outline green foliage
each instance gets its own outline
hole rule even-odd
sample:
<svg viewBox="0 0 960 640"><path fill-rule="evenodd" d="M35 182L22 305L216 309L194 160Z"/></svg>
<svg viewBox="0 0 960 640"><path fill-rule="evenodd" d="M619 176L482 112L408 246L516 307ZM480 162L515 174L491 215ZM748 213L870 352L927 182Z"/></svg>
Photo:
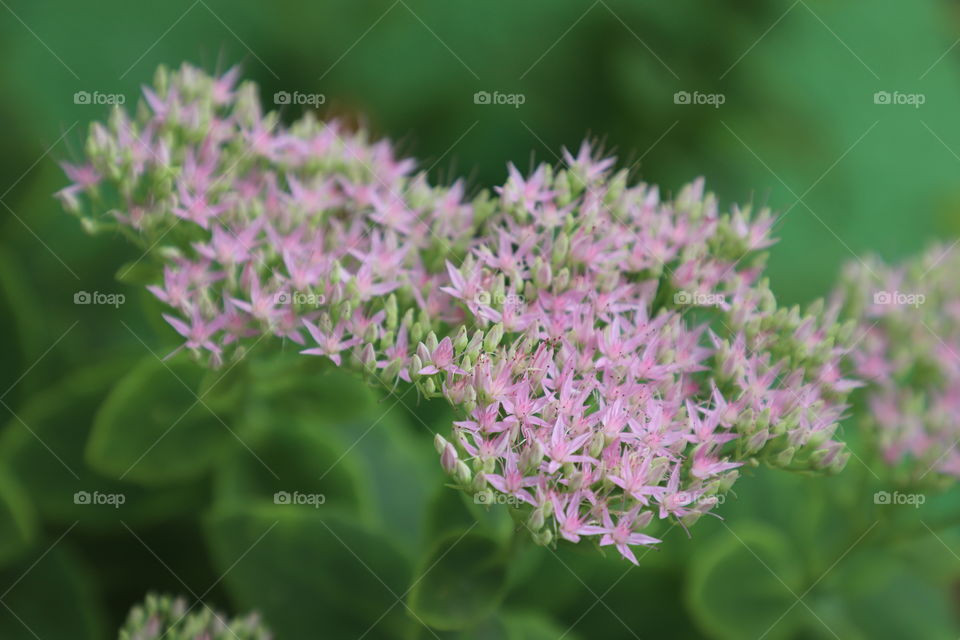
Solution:
<svg viewBox="0 0 960 640"><path fill-rule="evenodd" d="M37 525L36 518L28 498L23 489L9 472L3 469L0 473L0 567L10 559L16 557L28 547L35 537Z"/></svg>
<svg viewBox="0 0 960 640"><path fill-rule="evenodd" d="M503 595L508 568L506 551L496 540L474 533L469 529L463 533L450 535L440 540L427 556L410 593L409 604L413 614L430 626L439 629L459 629L471 626L493 612Z"/></svg>
<svg viewBox="0 0 960 640"><path fill-rule="evenodd" d="M386 630L395 633L408 623L396 601L409 584L410 567L385 533L373 531L348 514L338 513L331 508L315 509L293 505L268 505L211 515L207 523L208 539L218 570L226 573L227 587L237 601L249 607L255 604L282 637L309 637L314 630L324 628L338 637L358 637L376 625L379 634ZM240 556L244 560L227 572ZM304 594L291 599L291 594Z"/></svg>
<svg viewBox="0 0 960 640"><path fill-rule="evenodd" d="M739 534L732 533L700 554L698 561L691 566L688 597L691 609L703 630L715 638L730 639L749 637L790 638L794 621L781 619L792 611L802 579L802 572L798 557L794 555L788 541L776 530L755 522L738 522Z"/></svg>
<svg viewBox="0 0 960 640"><path fill-rule="evenodd" d="M37 548L22 556L16 564L6 567L0 574L0 580L4 586L2 597L4 607L0 609L0 637L12 640L23 640L41 638L69 638L79 640L95 640L106 637L107 631L102 604L91 577L91 567L77 558L77 554L67 548L69 543L60 542L43 548Z"/></svg>
<svg viewBox="0 0 960 640"><path fill-rule="evenodd" d="M106 475L147 484L161 484L192 479L207 470L215 460L229 451L236 436L228 422L235 399L222 395L221 377L230 374L219 374L202 389L201 383L209 374L200 365L181 355L166 362L149 354L113 388L96 415L86 451L89 466Z"/></svg>

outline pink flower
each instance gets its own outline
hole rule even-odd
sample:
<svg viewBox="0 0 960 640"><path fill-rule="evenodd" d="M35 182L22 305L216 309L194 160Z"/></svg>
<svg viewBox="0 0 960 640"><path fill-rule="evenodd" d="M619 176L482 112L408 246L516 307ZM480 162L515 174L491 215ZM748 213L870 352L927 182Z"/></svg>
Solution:
<svg viewBox="0 0 960 640"><path fill-rule="evenodd" d="M324 333L315 325L304 319L302 322L317 345L319 346L302 350L300 353L307 355L313 355L326 356L339 367L342 363L341 352L354 346L360 342L355 338L344 339L344 326L338 326L329 333Z"/></svg>
<svg viewBox="0 0 960 640"><path fill-rule="evenodd" d="M589 526L585 532L588 535L601 535L600 546L615 545L620 554L636 566L638 562L630 546L650 546L659 542L659 539L634 531L634 527L643 527L649 520L649 512L645 512L644 516L638 517L639 510L635 509L620 516L618 522L614 525L609 510L603 509L603 526Z"/></svg>

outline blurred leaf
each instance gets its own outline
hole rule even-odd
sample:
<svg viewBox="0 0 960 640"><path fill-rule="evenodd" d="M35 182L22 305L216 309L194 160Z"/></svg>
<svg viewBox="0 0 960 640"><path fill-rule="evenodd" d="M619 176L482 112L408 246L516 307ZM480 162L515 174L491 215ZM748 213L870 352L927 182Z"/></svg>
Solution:
<svg viewBox="0 0 960 640"><path fill-rule="evenodd" d="M387 630L405 629L411 623L398 599L405 591L410 581L410 567L388 537L371 532L352 516L325 506L317 508L288 505L251 505L242 509L219 511L206 520L207 537L218 570L224 572L226 587L243 609L258 609L280 638L312 638L323 632L331 637L357 637L369 631L372 637L383 637Z"/></svg>
<svg viewBox="0 0 960 640"><path fill-rule="evenodd" d="M253 401L267 412L300 413L310 414L319 411L319 418L329 424L341 424L378 410L377 396L370 386L351 373L337 368L325 358L303 356L296 352L285 352L268 357L250 360L249 378L254 382ZM384 408L380 408L376 415L382 415Z"/></svg>
<svg viewBox="0 0 960 640"><path fill-rule="evenodd" d="M0 348L3 354L3 365L0 369L0 399L9 407L14 407L33 390L45 384L43 373L48 372L56 366L58 352L47 353L52 344L56 343L74 328L67 317L60 328L60 322L52 322L39 305L51 295L50 289L33 281L30 266L22 262L9 246L0 246ZM5 235L3 239L9 242L12 237Z"/></svg>
<svg viewBox="0 0 960 640"><path fill-rule="evenodd" d="M341 450L344 454L343 464L349 460L359 468L369 487L374 505L373 516L382 528L390 532L392 538L413 556L424 546L428 534L423 530L431 494L443 483L444 476L429 437L417 437L416 428L406 424L400 418L398 407L389 408L391 400L387 398L386 405L378 405L376 414L371 413L365 418L341 424L337 430L344 445ZM321 467L325 471L332 467Z"/></svg>
<svg viewBox="0 0 960 640"><path fill-rule="evenodd" d="M94 415L110 388L128 367L124 361L111 360L94 364L73 372L56 385L32 396L17 411L0 438L0 459L13 470L33 506L44 520L62 523L80 522L81 527L94 528L117 527L121 518L131 524L157 521L168 518L174 513L198 508L205 499L204 492L193 485L174 485L151 491L99 475L88 467L83 457L83 449L92 425ZM77 504L73 497L79 491L106 494L123 494L126 499L119 509L107 505Z"/></svg>
<svg viewBox="0 0 960 640"><path fill-rule="evenodd" d="M503 596L506 584L508 563L504 547L490 537L468 531L461 533L454 533L441 540L424 559L409 598L409 605L416 615L431 626L440 629L463 629L476 624L496 608Z"/></svg>
<svg viewBox="0 0 960 640"><path fill-rule="evenodd" d="M163 270L152 262L147 257L143 257L135 261L129 262L121 266L116 273L116 279L125 284L144 286L149 285L156 285L162 282L163 274Z"/></svg>
<svg viewBox="0 0 960 640"><path fill-rule="evenodd" d="M37 529L36 516L27 496L20 485L5 467L0 472L0 564L5 565L12 559L21 554L33 541Z"/></svg>
<svg viewBox="0 0 960 640"><path fill-rule="evenodd" d="M796 602L793 593L801 593L802 570L796 552L781 532L761 523L738 521L735 532L719 536L700 548L690 567L687 597L690 609L701 629L711 637L724 640L763 637L772 639L791 637L797 619L787 614Z"/></svg>
<svg viewBox="0 0 960 640"><path fill-rule="evenodd" d="M349 472L358 507L390 532L392 539L412 553L422 544L422 529L429 496L443 478L430 438L422 424L407 425L403 390L380 399L371 382L351 372L335 368L324 359L305 357L298 354L283 354L276 357L253 362L251 369L253 384L251 403L253 407L245 418L246 430L267 443L280 436L271 435L274 431L292 429L299 435L282 438L302 437L323 442L304 446L326 449L326 453L316 452L316 456L294 455L292 474L268 462L283 479L279 484L302 481L312 486L318 483L340 486ZM409 402L416 401L412 393Z"/></svg>
<svg viewBox="0 0 960 640"><path fill-rule="evenodd" d="M432 542L470 529L477 534L484 534L506 544L514 535L529 537L529 532L523 530L522 525L516 524L510 514L511 507L505 504L484 505L475 503L473 495L447 485L441 485L436 488L427 510L426 534Z"/></svg>
<svg viewBox="0 0 960 640"><path fill-rule="evenodd" d="M324 495L325 505L370 516L370 503L368 482L362 475L353 456L343 454L347 449L327 425L299 414L281 413L269 416L258 413L245 419L262 424L256 428L257 434L246 440L252 450L238 449L231 458L219 467L217 479L218 503L223 506L261 501L272 503L277 492Z"/></svg>
<svg viewBox="0 0 960 640"><path fill-rule="evenodd" d="M420 640L435 638L442 640L556 640L560 638L567 640L576 640L580 637L571 630L544 616L530 611L515 612L511 611L494 615L484 619L471 628L454 631L443 631L421 626L416 637Z"/></svg>
<svg viewBox="0 0 960 640"><path fill-rule="evenodd" d="M897 640L904 638L954 639L960 634L949 589L939 588L917 572L915 567L874 549L864 549L850 554L817 588L812 608L823 620L822 624L812 618L808 623L809 629L825 638L834 636L832 632L843 633L843 637L866 640Z"/></svg>
<svg viewBox="0 0 960 640"><path fill-rule="evenodd" d="M147 484L163 484L191 479L206 471L215 460L224 455L235 443L229 424L229 403L218 400L217 395L205 396L201 384L206 375L205 370L184 355L163 362L151 355L146 357L114 387L97 413L86 451L86 457L92 467L107 475Z"/></svg>
<svg viewBox="0 0 960 640"><path fill-rule="evenodd" d="M0 609L0 636L6 640L61 638L76 640L99 640L106 637L102 613L93 584L89 581L87 572L64 546L65 542L61 541L50 548L38 549L35 554L0 574L4 607Z"/></svg>
<svg viewBox="0 0 960 640"><path fill-rule="evenodd" d="M559 638L577 640L578 635L548 618L538 614L529 612L521 613L505 613L502 617L507 628L509 640L555 640Z"/></svg>

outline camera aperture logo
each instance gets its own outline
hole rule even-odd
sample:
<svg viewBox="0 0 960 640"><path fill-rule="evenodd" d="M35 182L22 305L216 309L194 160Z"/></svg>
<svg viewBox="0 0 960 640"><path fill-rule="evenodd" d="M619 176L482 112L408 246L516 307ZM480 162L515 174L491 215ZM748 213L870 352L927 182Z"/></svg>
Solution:
<svg viewBox="0 0 960 640"><path fill-rule="evenodd" d="M697 91L690 92L686 91L679 91L674 94L673 99L674 103L678 105L706 105L718 108L725 103L726 99L725 94L719 93L704 93Z"/></svg>
<svg viewBox="0 0 960 640"><path fill-rule="evenodd" d="M118 508L125 503L126 499L125 495L121 493L102 493L98 491L89 492L87 491L79 491L73 494L73 502L77 505L91 505L98 506L103 505Z"/></svg>
<svg viewBox="0 0 960 640"><path fill-rule="evenodd" d="M873 102L877 105L901 105L912 106L917 109L926 102L926 98L925 94L919 93L906 93L898 91L889 92L887 91L876 91L873 96Z"/></svg>
<svg viewBox="0 0 960 640"><path fill-rule="evenodd" d="M879 505L911 505L918 508L925 503L927 497L923 494L907 494L896 491L892 492L882 491L877 491L874 495L874 504Z"/></svg>
<svg viewBox="0 0 960 640"><path fill-rule="evenodd" d="M74 294L73 299L75 305L108 305L117 308L125 303L125 295L121 293L105 293L96 291L92 292L83 291L79 291Z"/></svg>
<svg viewBox="0 0 960 640"><path fill-rule="evenodd" d="M481 105L510 105L518 109L526 100L525 94L519 93L510 94L497 91L490 92L486 91L479 91L473 94L474 104Z"/></svg>
<svg viewBox="0 0 960 640"><path fill-rule="evenodd" d="M277 505L302 505L311 506L314 508L318 508L325 503L325 495L317 493L302 493L298 491L289 492L287 491L279 491L274 493L273 502Z"/></svg>
<svg viewBox="0 0 960 640"><path fill-rule="evenodd" d="M326 100L325 94L319 93L305 93L298 91L291 92L285 91L278 91L273 95L274 104L279 105L304 105L316 107L325 104Z"/></svg>
<svg viewBox="0 0 960 640"><path fill-rule="evenodd" d="M73 98L74 104L81 105L123 105L126 101L126 95L117 93L104 93L97 91L90 92L82 90L74 93Z"/></svg>

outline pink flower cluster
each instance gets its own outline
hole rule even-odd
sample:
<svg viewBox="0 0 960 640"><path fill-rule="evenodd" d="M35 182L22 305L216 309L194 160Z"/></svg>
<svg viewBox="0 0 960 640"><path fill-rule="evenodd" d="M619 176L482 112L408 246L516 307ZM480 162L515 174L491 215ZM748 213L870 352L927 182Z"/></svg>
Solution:
<svg viewBox="0 0 960 640"><path fill-rule="evenodd" d="M447 282L440 257L464 250L472 235L472 208L463 202L462 182L443 189L427 185L424 175L412 175L414 162L396 158L388 142L370 143L363 133L349 133L336 122L322 123L309 116L286 128L275 113L263 115L254 84L234 88L235 71L215 79L187 65L175 75L159 70L155 89L144 88L145 100L134 119L116 109L106 126L94 123L87 145L88 164L65 167L74 183L58 194L68 209L81 214L88 229L109 227L110 217L148 251L141 260L162 262L162 280L148 289L173 310L163 318L185 338L185 346L219 365L227 353L268 334L303 346L305 354L327 356L339 366L349 352L370 368L388 369L390 376L407 379L408 346L442 321L458 322L460 315L439 288ZM122 202L104 216L100 199L105 187L120 194Z"/></svg>
<svg viewBox="0 0 960 640"><path fill-rule="evenodd" d="M544 544L557 535L574 542L589 535L635 562L630 546L654 544L657 540L640 532L655 518L690 523L711 509L736 478L738 466L761 459L784 467L840 469L848 456L832 437L845 406L841 400L856 383L839 377L841 328L820 304L803 317L798 309L778 310L751 251L768 245L769 216L752 221L744 210L722 216L700 181L686 187L673 201L664 201L655 186L628 186L626 173L610 174L611 159L596 159L586 144L575 157L566 152L564 169L541 165L526 179L512 166L492 217L487 218L469 257L459 266L448 264L451 284L442 290L459 300L471 324L495 327L483 343L461 332L444 357L445 369L423 348L414 367L454 405L469 410L469 418L455 423L453 442L438 438L437 447L447 470L475 492L497 491L531 507L528 525Z"/></svg>
<svg viewBox="0 0 960 640"><path fill-rule="evenodd" d="M261 111L253 84L234 88L235 73L216 79L187 66L173 75L162 70L133 120L118 110L106 125L92 126L86 164L66 167L74 182L59 195L92 229L104 225L102 196L106 186L122 200L111 217L164 265L162 280L150 290L173 310L164 317L185 339L185 346L220 363L270 335L302 345L304 353L365 369L387 385L412 381L425 397L443 396L462 413L450 437L436 440L443 467L480 502L496 491L527 511L526 522L537 541L592 539L636 562L632 548L658 542L643 531L654 518L689 524L711 509L745 464L767 463L794 469L840 469L848 456L833 436L853 382L841 378L839 366L848 332L836 323L836 309L779 309L760 273L772 218L738 209L726 215L698 181L667 200L652 186L633 183L586 144L556 168L543 164L526 177L513 166L506 184L467 203L461 182L446 188L431 186L410 160L397 160L390 146L307 116L288 127Z"/></svg>
<svg viewBox="0 0 960 640"><path fill-rule="evenodd" d="M960 263L955 247L937 246L902 265L888 266L876 259L848 264L836 294L837 299L845 301L845 315L858 320L856 349L851 352L852 368L867 384L864 434L872 440L887 464L893 466L903 482L941 479L945 476L960 477L960 428L956 419L960 412L960 288L956 276Z"/></svg>

